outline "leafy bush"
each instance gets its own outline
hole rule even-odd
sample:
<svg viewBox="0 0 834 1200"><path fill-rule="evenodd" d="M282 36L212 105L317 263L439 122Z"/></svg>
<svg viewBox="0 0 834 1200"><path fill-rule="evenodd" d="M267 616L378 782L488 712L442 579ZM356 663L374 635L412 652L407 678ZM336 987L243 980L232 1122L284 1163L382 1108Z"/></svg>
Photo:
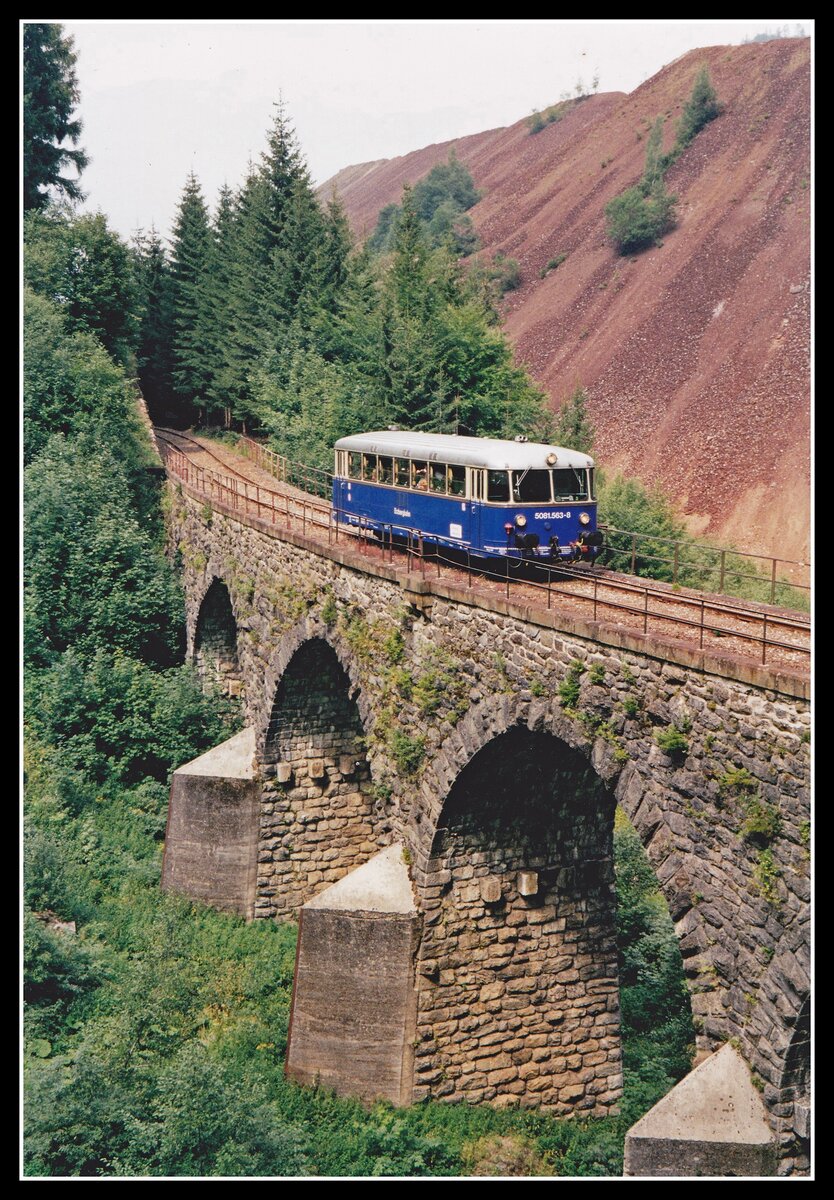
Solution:
<svg viewBox="0 0 834 1200"><path fill-rule="evenodd" d="M683 758L688 753L689 743L683 732L672 724L666 730L656 730L654 735L656 743L663 752L673 758Z"/></svg>
<svg viewBox="0 0 834 1200"><path fill-rule="evenodd" d="M553 258L549 259L540 272L540 278L545 278L549 272L558 268L567 258L567 253L561 253Z"/></svg>
<svg viewBox="0 0 834 1200"><path fill-rule="evenodd" d="M160 672L119 652L97 651L88 664L75 650L68 650L49 671L32 680L29 712L43 738L62 747L63 758L71 767L101 781L111 777L122 783L135 783L147 776L165 782L173 769L229 736L236 709L232 703L204 694L193 668L184 666Z"/></svg>
<svg viewBox="0 0 834 1200"><path fill-rule="evenodd" d="M781 832L782 826L781 819L778 809L760 797L756 796L748 800L746 807L747 814L741 829L742 838L753 845L765 848L769 846Z"/></svg>
<svg viewBox="0 0 834 1200"><path fill-rule="evenodd" d="M494 255L489 274L496 287L499 296L503 296L508 291L517 289L522 281L520 265L516 259L506 257L499 252Z"/></svg>
<svg viewBox="0 0 834 1200"><path fill-rule="evenodd" d="M639 185L629 188L609 202L605 208L608 235L621 255L634 253L658 242L660 238L674 226L676 197L668 193L662 179L657 180L648 195L644 195Z"/></svg>

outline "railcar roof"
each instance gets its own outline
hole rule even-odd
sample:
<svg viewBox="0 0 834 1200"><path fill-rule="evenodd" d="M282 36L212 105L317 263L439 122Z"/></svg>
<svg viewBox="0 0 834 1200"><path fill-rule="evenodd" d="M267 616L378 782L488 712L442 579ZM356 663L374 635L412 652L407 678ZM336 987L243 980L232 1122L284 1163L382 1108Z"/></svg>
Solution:
<svg viewBox="0 0 834 1200"><path fill-rule="evenodd" d="M476 467L510 470L545 469L551 465L557 469L569 467L582 468L594 466L593 459L586 454L567 448L541 443L425 433L411 433L404 431L377 431L345 437L336 442L336 449L420 459ZM545 459L551 453L556 455L556 464L548 464Z"/></svg>

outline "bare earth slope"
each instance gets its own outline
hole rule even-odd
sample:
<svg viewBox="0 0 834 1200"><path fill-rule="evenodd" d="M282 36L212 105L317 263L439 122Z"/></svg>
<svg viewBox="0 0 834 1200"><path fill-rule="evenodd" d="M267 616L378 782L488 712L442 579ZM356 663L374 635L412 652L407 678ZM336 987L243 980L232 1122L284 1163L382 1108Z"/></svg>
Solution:
<svg viewBox="0 0 834 1200"><path fill-rule="evenodd" d="M454 146L484 195L471 214L488 258L499 250L521 262L523 284L505 299L505 327L522 359L556 405L578 380L589 390L599 460L659 485L685 509L694 531L793 559L807 555L809 532L810 151L810 41L787 39L761 44L699 49L669 65L631 94L595 95L576 106L562 121L530 136L526 121L382 162L348 168L321 188L326 196L335 184L358 236L370 234L380 207L400 199L402 183L419 179ZM604 205L643 173L647 133L658 115L666 118L664 148L671 146L678 116L704 63L725 110L706 127L667 175L667 187L679 197L677 228L659 246L630 259L617 257L605 237ZM565 252L567 260L541 280L539 273L549 260Z"/></svg>

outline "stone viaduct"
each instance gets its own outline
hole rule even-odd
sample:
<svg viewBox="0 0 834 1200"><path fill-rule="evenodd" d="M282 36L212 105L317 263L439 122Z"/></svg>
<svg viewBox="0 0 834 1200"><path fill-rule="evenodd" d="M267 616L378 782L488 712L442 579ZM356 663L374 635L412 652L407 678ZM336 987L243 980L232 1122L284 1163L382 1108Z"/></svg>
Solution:
<svg viewBox="0 0 834 1200"><path fill-rule="evenodd" d="M163 883L255 919L303 918L299 955L308 982L306 1051L297 1053L295 1075L406 1103L427 1097L538 1107L554 1114L602 1115L615 1110L622 1088L612 838L615 806L619 803L643 841L675 923L687 976L700 1058L729 1042L742 1054L760 1096L784 1172L803 1168L807 1151L809 1067L809 717L807 681L573 616L493 599L365 557L352 545L327 546L222 506L170 481L169 529L184 574L189 653L203 674L241 697L249 735L238 797L217 799L186 772L172 790ZM391 890L410 882L410 903L363 901L357 869L376 861ZM290 1042L303 1025L297 989ZM341 996L337 974L360 974ZM352 1038L354 1066L339 1065Z"/></svg>

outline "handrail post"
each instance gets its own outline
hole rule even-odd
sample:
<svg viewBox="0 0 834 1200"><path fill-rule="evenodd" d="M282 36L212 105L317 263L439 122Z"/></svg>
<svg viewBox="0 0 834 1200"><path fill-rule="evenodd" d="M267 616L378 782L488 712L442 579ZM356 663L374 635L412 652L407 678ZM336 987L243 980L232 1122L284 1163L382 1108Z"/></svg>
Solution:
<svg viewBox="0 0 834 1200"><path fill-rule="evenodd" d="M648 612L648 588L644 588L644 617L643 628L644 634L647 634Z"/></svg>
<svg viewBox="0 0 834 1200"><path fill-rule="evenodd" d="M776 577L777 561L774 556L772 560L771 585L771 592L770 603L775 605Z"/></svg>
<svg viewBox="0 0 834 1200"><path fill-rule="evenodd" d="M762 664L764 665L766 661L767 635L767 613L765 613L763 617L762 651ZM775 559L774 564L775 566Z"/></svg>
<svg viewBox="0 0 834 1200"><path fill-rule="evenodd" d="M679 542L675 542L674 550L673 573L673 584L677 583L679 563Z"/></svg>
<svg viewBox="0 0 834 1200"><path fill-rule="evenodd" d="M509 555L505 556L506 568L506 596L509 600L510 588L509 565Z"/></svg>
<svg viewBox="0 0 834 1200"><path fill-rule="evenodd" d="M631 574L636 575L636 535L632 533L631 564Z"/></svg>
<svg viewBox="0 0 834 1200"><path fill-rule="evenodd" d="M704 642L704 627L705 605L703 595L700 599L700 628L699 647L703 650Z"/></svg>
<svg viewBox="0 0 834 1200"><path fill-rule="evenodd" d="M719 586L718 588L719 594L723 594L724 590L726 558L726 550L722 549L720 556L720 571Z"/></svg>
<svg viewBox="0 0 834 1200"><path fill-rule="evenodd" d="M593 604L593 619L595 622L597 618L598 580L596 576L594 576L593 583L594 583Z"/></svg>
<svg viewBox="0 0 834 1200"><path fill-rule="evenodd" d="M467 558L467 584L468 588L472 588L471 550L468 546L466 550Z"/></svg>

